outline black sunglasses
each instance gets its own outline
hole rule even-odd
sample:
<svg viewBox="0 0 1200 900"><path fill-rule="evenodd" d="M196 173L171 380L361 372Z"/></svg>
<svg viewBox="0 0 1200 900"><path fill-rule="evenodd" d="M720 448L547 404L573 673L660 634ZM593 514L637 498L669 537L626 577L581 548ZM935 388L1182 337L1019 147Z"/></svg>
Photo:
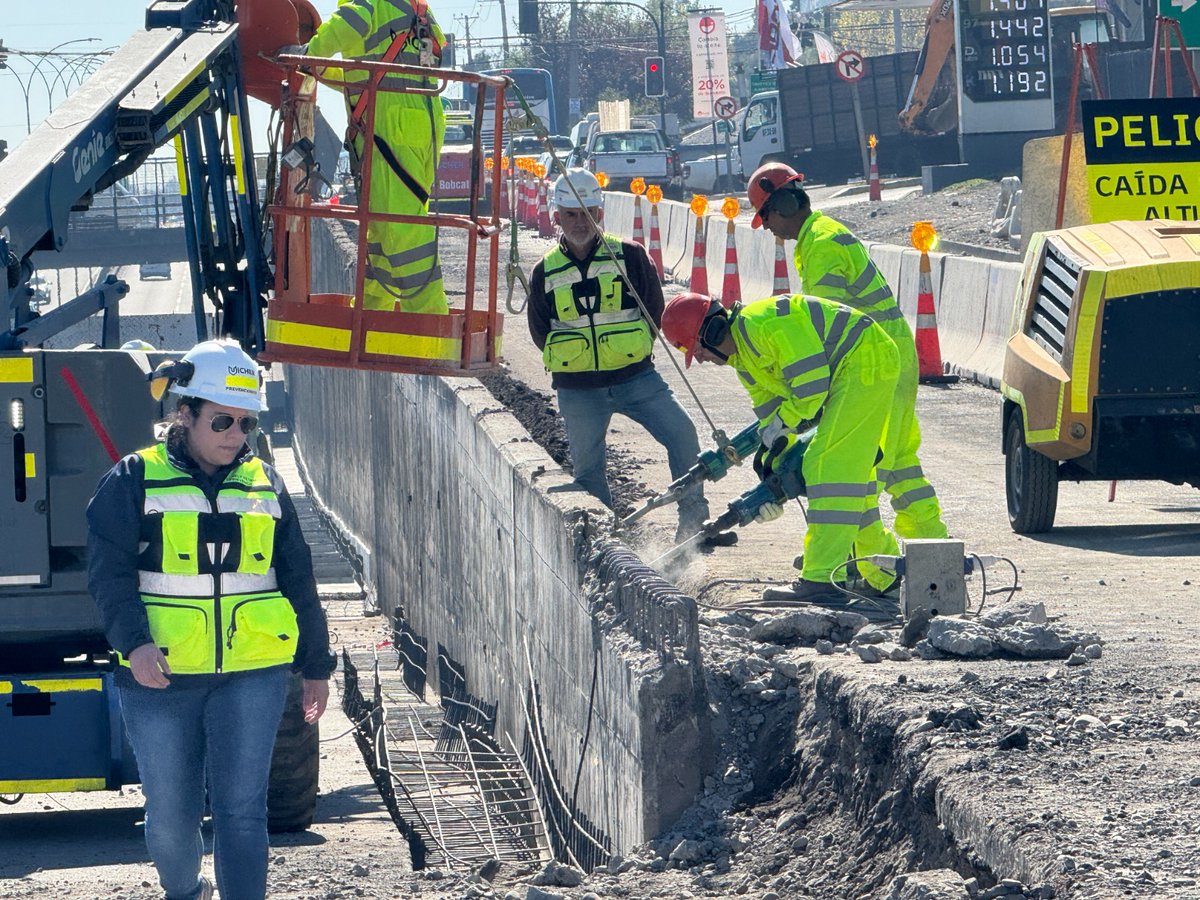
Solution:
<svg viewBox="0 0 1200 900"><path fill-rule="evenodd" d="M221 413L210 416L210 425L213 432L221 433L227 431L237 421L243 434L250 434L258 427L259 419L255 416L248 415L237 418L229 414Z"/></svg>

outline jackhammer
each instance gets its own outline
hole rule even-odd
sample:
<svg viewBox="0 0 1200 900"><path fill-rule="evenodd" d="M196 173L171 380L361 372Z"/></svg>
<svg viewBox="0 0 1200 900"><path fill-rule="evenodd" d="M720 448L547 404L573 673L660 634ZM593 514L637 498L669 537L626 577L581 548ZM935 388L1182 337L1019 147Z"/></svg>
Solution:
<svg viewBox="0 0 1200 900"><path fill-rule="evenodd" d="M733 466L740 465L744 459L753 455L760 444L759 426L757 422L748 426L732 438L725 447L706 450L700 454L695 464L685 473L669 485L666 491L650 499L642 506L621 520L621 526L628 526L653 510L678 502L687 491L702 482L721 480Z"/></svg>
<svg viewBox="0 0 1200 900"><path fill-rule="evenodd" d="M753 522L762 508L768 504L780 504L806 495L806 484L802 471L804 455L816 432L814 428L796 436L790 436L777 452L768 453L759 483L730 503L725 512L717 518L706 523L701 530L650 563L651 566L674 556L694 544L734 527L743 527ZM668 489L664 496L695 472L720 472L708 478L694 476L696 480L717 480L728 471L729 465L720 470L720 462L713 460L705 461L705 456L716 453L708 450L698 463ZM738 444L751 430L757 446L758 438L757 424L738 434L733 440L730 446L745 447L744 443Z"/></svg>

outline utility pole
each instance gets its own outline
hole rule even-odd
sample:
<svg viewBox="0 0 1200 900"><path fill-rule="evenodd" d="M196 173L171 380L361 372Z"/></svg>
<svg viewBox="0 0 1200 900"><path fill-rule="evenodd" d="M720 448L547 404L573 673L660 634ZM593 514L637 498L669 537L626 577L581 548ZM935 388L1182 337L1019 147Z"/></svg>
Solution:
<svg viewBox="0 0 1200 900"><path fill-rule="evenodd" d="M470 27L472 22L478 20L478 15L474 16L469 16L464 14L458 17L463 23L464 27L467 57L467 67L471 66L473 62Z"/></svg>
<svg viewBox="0 0 1200 900"><path fill-rule="evenodd" d="M499 0L501 14L502 36L502 45L504 56L504 65L508 65L509 45L509 38L505 0Z"/></svg>
<svg viewBox="0 0 1200 900"><path fill-rule="evenodd" d="M568 106L568 120L574 115L582 115L582 110L580 90L579 65L568 65L568 88L567 92ZM578 52L578 29L577 24L578 4L575 0L571 0L568 24L568 57ZM571 104L577 104L578 108L572 112Z"/></svg>

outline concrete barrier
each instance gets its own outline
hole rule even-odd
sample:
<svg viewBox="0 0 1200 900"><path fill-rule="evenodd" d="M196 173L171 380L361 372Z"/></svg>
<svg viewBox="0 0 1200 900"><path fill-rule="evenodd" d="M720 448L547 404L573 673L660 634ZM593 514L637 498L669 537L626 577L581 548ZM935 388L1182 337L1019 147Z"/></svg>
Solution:
<svg viewBox="0 0 1200 900"><path fill-rule="evenodd" d="M962 374L954 360L964 363L974 354L982 339L987 309L987 287L990 267L986 260L963 257L947 257L943 263L943 276L937 300L939 342L944 360L951 361L951 369L957 374Z"/></svg>
<svg viewBox="0 0 1200 900"><path fill-rule="evenodd" d="M553 776L563 797L576 795L573 779L586 746L573 815L611 851L625 850L669 828L702 785L710 750L695 604L605 534L610 513L567 476L483 386L473 381L299 367L287 370L294 414L295 444L320 499L372 553L373 590L383 608L428 647L428 684L443 694L495 714L482 724L500 746L532 758L531 737L539 733L547 757L539 778L547 814L562 819L544 779ZM313 228L316 291L346 285L348 241L321 222ZM540 728L529 728L525 711L540 713ZM589 692L593 677L598 680L594 703Z"/></svg>
<svg viewBox="0 0 1200 900"><path fill-rule="evenodd" d="M993 387L999 386L1012 306L1021 269L1020 264L930 253L931 277L937 309L943 357L954 372ZM744 302L770 295L773 282L774 244L770 233L739 224L736 236ZM897 295L897 302L914 328L919 277L919 252L910 248L867 242L870 255ZM690 278L695 218L683 203L665 201L659 204L665 268L674 274L674 281L686 284ZM722 281L725 241L724 219L711 215L705 250L710 289L719 296ZM628 222L632 224L632 195L608 194L606 209L628 210ZM792 261L794 241L786 246L791 288L800 289ZM609 217L610 231L627 238L632 231L618 231ZM626 220L623 211L615 221Z"/></svg>

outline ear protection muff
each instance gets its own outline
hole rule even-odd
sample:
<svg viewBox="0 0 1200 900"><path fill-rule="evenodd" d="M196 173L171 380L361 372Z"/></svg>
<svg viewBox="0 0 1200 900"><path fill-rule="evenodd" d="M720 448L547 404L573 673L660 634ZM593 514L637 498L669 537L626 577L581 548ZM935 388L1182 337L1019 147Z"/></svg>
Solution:
<svg viewBox="0 0 1200 900"><path fill-rule="evenodd" d="M717 309L705 319L699 334L699 342L709 351L715 353L723 358L727 358L718 350L729 336L731 327L730 320L722 307L717 303Z"/></svg>
<svg viewBox="0 0 1200 900"><path fill-rule="evenodd" d="M768 213L776 213L783 217L790 217L796 215L801 207L800 194L792 188L790 184L778 190L770 179L764 176L759 179L759 186L768 196L759 211L768 210Z"/></svg>
<svg viewBox="0 0 1200 900"><path fill-rule="evenodd" d="M193 362L182 360L173 361L168 360L159 364L157 368L147 376L150 386L151 394L154 400L160 401L172 383L187 387L195 371Z"/></svg>

